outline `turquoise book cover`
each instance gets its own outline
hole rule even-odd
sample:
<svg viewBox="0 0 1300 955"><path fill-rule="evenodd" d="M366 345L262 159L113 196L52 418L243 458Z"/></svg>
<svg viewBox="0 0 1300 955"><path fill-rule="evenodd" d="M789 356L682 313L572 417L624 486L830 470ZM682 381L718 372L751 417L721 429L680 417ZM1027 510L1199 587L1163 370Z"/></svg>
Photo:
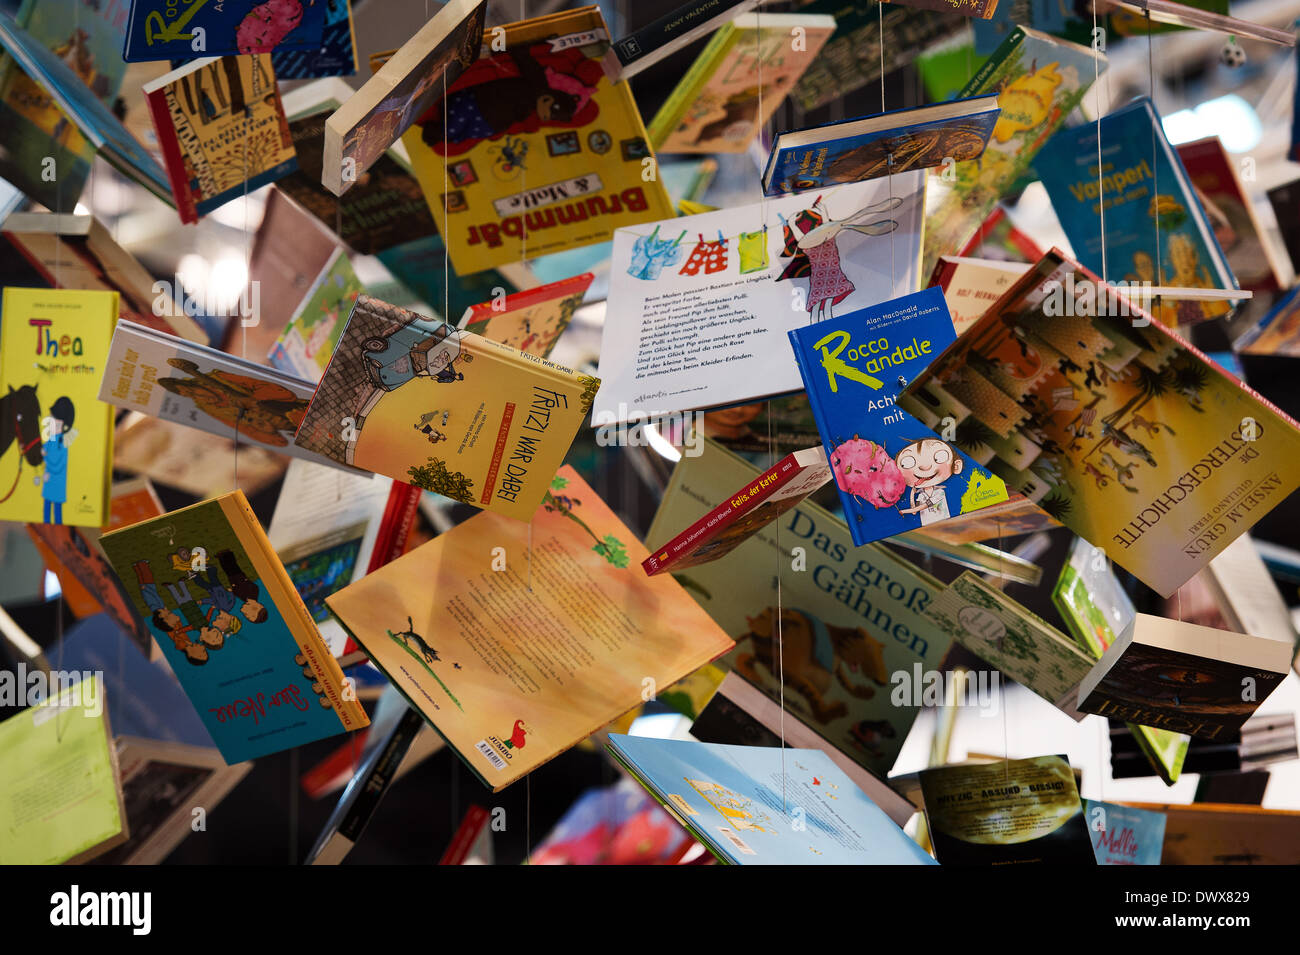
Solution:
<svg viewBox="0 0 1300 955"><path fill-rule="evenodd" d="M720 860L733 864L764 865L931 865L936 863L873 802L821 750L717 744L610 734L608 746L617 759L699 840Z"/></svg>
<svg viewBox="0 0 1300 955"><path fill-rule="evenodd" d="M903 388L957 337L941 290L935 286L882 304L821 321L788 333L835 480L855 547L1007 500L1006 485L958 447L961 435L940 436L895 404Z"/></svg>
<svg viewBox="0 0 1300 955"><path fill-rule="evenodd" d="M1166 819L1165 814L1112 803L1086 799L1084 803L1085 813L1097 863L1101 865L1161 865Z"/></svg>

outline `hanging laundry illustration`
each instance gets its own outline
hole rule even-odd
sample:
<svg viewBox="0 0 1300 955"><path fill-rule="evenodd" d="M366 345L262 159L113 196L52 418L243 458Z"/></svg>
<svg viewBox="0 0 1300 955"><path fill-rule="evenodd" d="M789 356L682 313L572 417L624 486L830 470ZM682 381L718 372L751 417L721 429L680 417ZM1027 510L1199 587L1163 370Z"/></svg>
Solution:
<svg viewBox="0 0 1300 955"><path fill-rule="evenodd" d="M686 262L679 274L692 276L697 275L702 271L706 274L712 274L723 271L727 268L727 239L723 237L719 229L717 240L705 240L700 233L697 242Z"/></svg>
<svg viewBox="0 0 1300 955"><path fill-rule="evenodd" d="M657 224L651 235L638 237L634 244L627 273L634 278L651 281L658 279L665 267L675 265L680 257L682 251L680 244L687 232L683 231L674 241L658 237L659 228Z"/></svg>
<svg viewBox="0 0 1300 955"><path fill-rule="evenodd" d="M766 270L769 265L767 242L767 230L765 225L762 230L753 232L742 232L739 237L737 247L739 259L739 270L741 275Z"/></svg>

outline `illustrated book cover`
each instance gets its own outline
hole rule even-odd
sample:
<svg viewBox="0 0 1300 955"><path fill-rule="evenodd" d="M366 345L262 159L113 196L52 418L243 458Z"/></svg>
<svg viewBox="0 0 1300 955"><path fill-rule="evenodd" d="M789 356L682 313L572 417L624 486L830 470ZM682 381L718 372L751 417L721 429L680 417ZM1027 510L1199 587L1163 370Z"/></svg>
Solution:
<svg viewBox="0 0 1300 955"><path fill-rule="evenodd" d="M130 0L130 15L126 22L124 58L127 62L182 59L201 53L211 56L270 54L272 50L314 51L319 49L325 24L327 0L188 0L184 4L172 0Z"/></svg>
<svg viewBox="0 0 1300 955"><path fill-rule="evenodd" d="M336 248L325 267L307 291L268 355L269 362L283 372L311 382L318 382L329 362L347 320L357 300L365 291L353 268L349 257L342 248Z"/></svg>
<svg viewBox="0 0 1300 955"><path fill-rule="evenodd" d="M1098 865L1160 865L1165 831L1165 814L1108 802L1086 799L1083 803Z"/></svg>
<svg viewBox="0 0 1300 955"><path fill-rule="evenodd" d="M521 352L543 358L547 358L581 304L595 277L590 272L513 293L471 306L462 316L459 327L463 330L509 346Z"/></svg>

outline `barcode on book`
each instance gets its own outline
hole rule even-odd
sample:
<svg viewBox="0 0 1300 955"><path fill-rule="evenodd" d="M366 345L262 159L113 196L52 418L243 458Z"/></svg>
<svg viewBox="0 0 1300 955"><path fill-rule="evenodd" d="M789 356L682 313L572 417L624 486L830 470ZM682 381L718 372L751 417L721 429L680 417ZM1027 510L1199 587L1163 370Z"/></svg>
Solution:
<svg viewBox="0 0 1300 955"><path fill-rule="evenodd" d="M717 827L718 831L724 835L733 845L740 852L747 855L753 855L757 853L750 847L733 831L729 828L725 827Z"/></svg>
<svg viewBox="0 0 1300 955"><path fill-rule="evenodd" d="M495 769L502 770L506 768L507 764L505 760L490 746L486 740L482 740L476 743L476 747L489 761Z"/></svg>

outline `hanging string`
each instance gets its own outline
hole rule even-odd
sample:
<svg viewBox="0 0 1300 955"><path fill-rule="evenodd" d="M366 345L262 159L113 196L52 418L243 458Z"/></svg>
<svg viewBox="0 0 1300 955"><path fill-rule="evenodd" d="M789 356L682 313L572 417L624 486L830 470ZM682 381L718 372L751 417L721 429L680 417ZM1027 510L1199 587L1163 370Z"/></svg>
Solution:
<svg viewBox="0 0 1300 955"><path fill-rule="evenodd" d="M1165 286L1164 261L1161 249L1160 231L1159 188L1158 174L1159 166L1157 151L1157 135L1156 124L1152 123L1151 135L1153 190L1155 245L1156 282L1160 286ZM1146 9L1145 13L1147 40L1149 91L1153 112L1155 110L1154 66L1153 61L1153 44L1150 11ZM1161 309L1161 296L1156 296L1152 304L1153 314L1158 315ZM1171 326L1177 326L1176 317ZM1156 110L1157 121L1160 115Z"/></svg>
<svg viewBox="0 0 1300 955"><path fill-rule="evenodd" d="M1093 21L1094 97L1096 105L1097 152L1097 168L1099 191L1099 226L1101 247L1102 281L1108 284L1104 201L1104 179L1102 167L1102 109L1100 93L1100 54L1096 47L1098 32L1097 6L1093 3L1092 16ZM1109 107L1109 95L1107 104Z"/></svg>

